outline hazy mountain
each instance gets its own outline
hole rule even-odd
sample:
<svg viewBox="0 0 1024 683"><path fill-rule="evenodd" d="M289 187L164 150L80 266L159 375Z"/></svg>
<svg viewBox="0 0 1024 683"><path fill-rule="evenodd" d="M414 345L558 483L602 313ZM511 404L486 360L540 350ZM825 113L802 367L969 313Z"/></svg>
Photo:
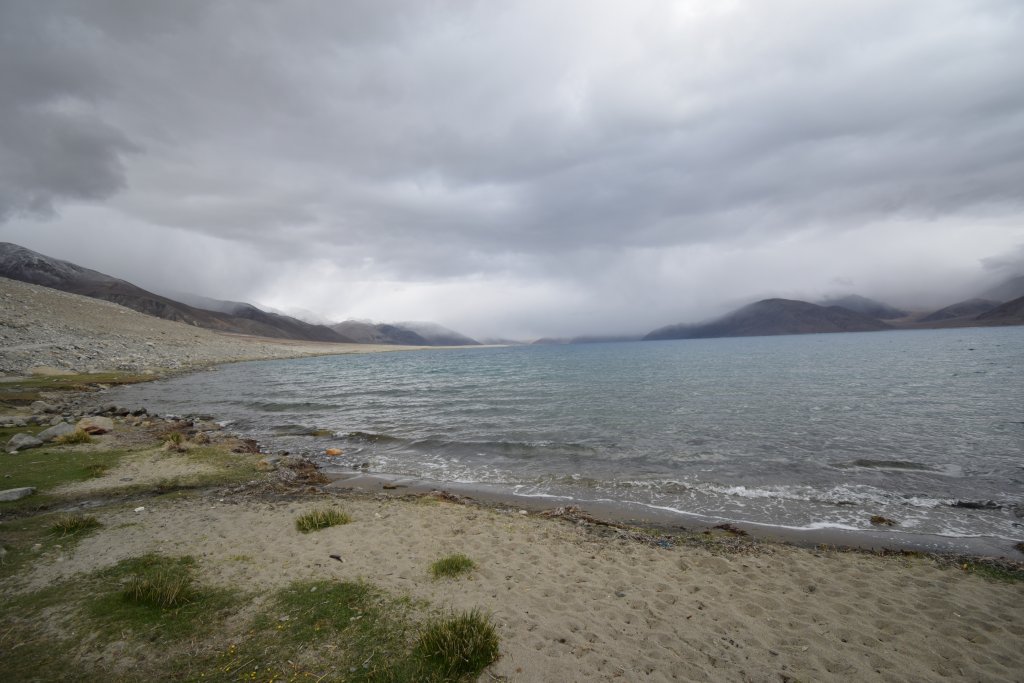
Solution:
<svg viewBox="0 0 1024 683"><path fill-rule="evenodd" d="M585 336L575 337L569 340L570 344L610 343L641 341L642 335L587 335Z"/></svg>
<svg viewBox="0 0 1024 683"><path fill-rule="evenodd" d="M0 276L117 303L148 315L220 331L252 335L313 341L346 342L350 340L324 326L311 325L286 316L268 313L249 305L235 302L217 302L225 307L229 304L240 306L232 313L193 306L140 288L126 281L65 261L51 258L15 244L0 243Z"/></svg>
<svg viewBox="0 0 1024 683"><path fill-rule="evenodd" d="M992 300L999 302L1008 302L1024 296L1024 275L1020 275L1012 278L979 294L977 298Z"/></svg>
<svg viewBox="0 0 1024 683"><path fill-rule="evenodd" d="M880 320L891 320L906 317L909 313L881 302L857 295L848 295L840 297L830 298L820 301L819 305L827 307L836 306Z"/></svg>
<svg viewBox="0 0 1024 683"><path fill-rule="evenodd" d="M442 326L432 323L373 323L362 321L350 320L330 326L333 330L360 343L391 344L422 346L454 346L479 345L477 341Z"/></svg>
<svg viewBox="0 0 1024 683"><path fill-rule="evenodd" d="M756 336L867 331L891 329L890 325L862 314L837 306L826 307L802 301L779 299L764 300L748 305L711 322L700 324L679 324L660 328L644 336L645 340Z"/></svg>
<svg viewBox="0 0 1024 683"><path fill-rule="evenodd" d="M1019 325L1024 324L1024 296L1022 296L1002 304L978 316L976 320L987 325Z"/></svg>
<svg viewBox="0 0 1024 683"><path fill-rule="evenodd" d="M428 322L401 322L394 325L416 333L428 341L429 345L436 346L456 346L477 345L481 344L474 339L436 323Z"/></svg>
<svg viewBox="0 0 1024 683"><path fill-rule="evenodd" d="M918 319L917 322L924 323L961 321L972 320L1000 305L999 301L986 299L974 298L949 305Z"/></svg>

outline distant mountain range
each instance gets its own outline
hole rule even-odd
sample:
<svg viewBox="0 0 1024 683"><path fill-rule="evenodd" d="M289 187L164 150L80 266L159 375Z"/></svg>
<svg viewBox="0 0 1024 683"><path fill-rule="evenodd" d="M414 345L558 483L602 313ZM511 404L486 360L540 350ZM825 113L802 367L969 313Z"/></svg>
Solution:
<svg viewBox="0 0 1024 683"><path fill-rule="evenodd" d="M839 306L822 306L802 301L782 299L767 299L746 306L711 322L693 325L677 324L655 330L645 336L643 340L680 339L801 334L809 333L874 331L892 329L888 323Z"/></svg>
<svg viewBox="0 0 1024 683"><path fill-rule="evenodd" d="M975 326L1024 325L1024 277L1018 277L986 292L986 296L1016 294L1016 298L1004 303L990 298L977 298L959 302L928 313L916 316L876 301L859 296L851 296L827 300L821 305L797 300L767 299L748 305L712 321L698 324L676 324L657 329L647 334L643 340L683 339L872 331L895 329L912 329Z"/></svg>
<svg viewBox="0 0 1024 683"><path fill-rule="evenodd" d="M177 294L172 298L145 290L131 283L70 262L52 258L12 243L0 243L0 276L116 303L148 315L224 332L276 338L339 343L377 343L433 346L478 344L473 340L446 328L428 323L404 323L392 326L380 325L395 330L370 341L361 331L359 340L344 333L345 323L332 327L308 323L289 316L266 311L246 303L220 300L189 294Z"/></svg>

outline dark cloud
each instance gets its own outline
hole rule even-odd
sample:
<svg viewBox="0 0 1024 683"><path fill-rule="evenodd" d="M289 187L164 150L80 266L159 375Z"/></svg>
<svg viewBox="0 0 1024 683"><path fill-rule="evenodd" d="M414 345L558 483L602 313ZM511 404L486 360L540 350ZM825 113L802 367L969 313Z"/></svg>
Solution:
<svg viewBox="0 0 1024 683"><path fill-rule="evenodd" d="M384 2L36 2L12 0L0 17L0 216L60 212L47 222L11 221L6 230L30 237L34 248L65 248L70 230L130 231L141 256L149 239L180 255L211 296L254 298L333 314L480 324L483 333L554 333L624 331L716 312L756 292L813 296L847 282L859 291L907 298L980 278L979 260L1021 244L1024 173L1024 8L1015 0L850 1L566 3ZM75 209L84 202L100 202L98 215ZM139 266L140 276L157 280L154 270ZM241 254L256 261L251 268L236 263Z"/></svg>

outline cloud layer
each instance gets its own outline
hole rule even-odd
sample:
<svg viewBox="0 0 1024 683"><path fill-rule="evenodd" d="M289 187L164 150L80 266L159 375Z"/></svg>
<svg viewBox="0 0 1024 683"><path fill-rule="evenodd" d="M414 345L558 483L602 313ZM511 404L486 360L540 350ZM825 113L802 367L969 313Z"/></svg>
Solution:
<svg viewBox="0 0 1024 683"><path fill-rule="evenodd" d="M6 238L154 287L201 287L203 294L313 310L328 317L432 318L474 334L539 335L634 331L705 316L758 295L814 296L844 290L907 299L938 299L993 274L980 261L1020 263L1024 210L1024 9L1016 0L873 2L444 2L34 2L16 0L0 8L0 214Z"/></svg>

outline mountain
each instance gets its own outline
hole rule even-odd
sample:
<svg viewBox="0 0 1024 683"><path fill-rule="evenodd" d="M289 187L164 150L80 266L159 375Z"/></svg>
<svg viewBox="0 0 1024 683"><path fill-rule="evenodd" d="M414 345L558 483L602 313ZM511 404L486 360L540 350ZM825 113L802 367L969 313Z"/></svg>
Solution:
<svg viewBox="0 0 1024 683"><path fill-rule="evenodd" d="M403 322L394 324L399 327L413 332L426 339L430 346L456 346L479 345L478 341L441 325L430 322Z"/></svg>
<svg viewBox="0 0 1024 683"><path fill-rule="evenodd" d="M999 306L999 301L986 299L974 298L952 304L920 318L915 322L924 323L966 321L973 320L979 316Z"/></svg>
<svg viewBox="0 0 1024 683"><path fill-rule="evenodd" d="M376 324L362 321L350 320L330 326L332 330L352 339L358 343L393 344L419 346L454 346L479 345L477 341L434 323L380 323Z"/></svg>
<svg viewBox="0 0 1024 683"><path fill-rule="evenodd" d="M843 297L829 298L822 301L818 304L827 307L836 306L880 320L891 320L906 317L909 313L881 302L857 295L848 295Z"/></svg>
<svg viewBox="0 0 1024 683"><path fill-rule="evenodd" d="M826 307L802 301L775 298L763 300L746 306L712 322L694 325L680 324L657 329L645 336L645 340L705 338L869 331L891 329L890 325L862 314L837 306Z"/></svg>
<svg viewBox="0 0 1024 683"><path fill-rule="evenodd" d="M1006 302L1017 299L1024 296L1024 275L1020 275L1012 278L979 294L977 298L993 300L1000 302Z"/></svg>
<svg viewBox="0 0 1024 683"><path fill-rule="evenodd" d="M0 242L0 276L94 298L113 302L152 316L224 332L279 338L340 343L352 341L325 326L307 324L290 317L265 312L247 304L238 304L239 308L233 313L193 306L145 290L130 283L67 261L55 259L14 244ZM238 302L218 302L224 304Z"/></svg>
<svg viewBox="0 0 1024 683"><path fill-rule="evenodd" d="M1019 325L1024 324L1024 296L1022 296L1002 304L978 316L976 320L987 325Z"/></svg>

